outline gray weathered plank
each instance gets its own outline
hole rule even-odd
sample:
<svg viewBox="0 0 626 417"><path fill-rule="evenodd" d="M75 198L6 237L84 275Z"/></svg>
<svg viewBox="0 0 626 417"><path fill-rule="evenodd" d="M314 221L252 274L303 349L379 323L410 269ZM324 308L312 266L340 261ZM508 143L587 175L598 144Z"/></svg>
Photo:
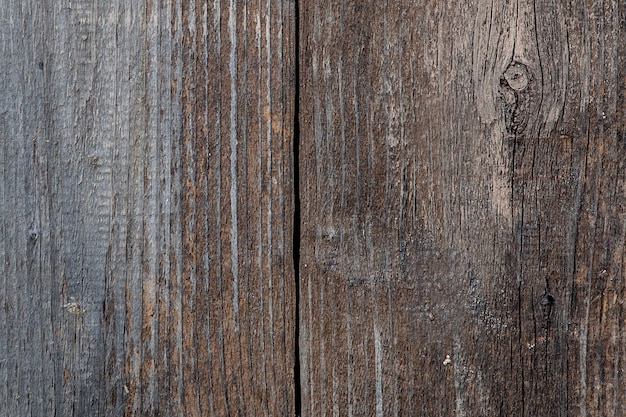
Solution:
<svg viewBox="0 0 626 417"><path fill-rule="evenodd" d="M626 392L622 364L624 356L623 306L625 270L623 266L626 211L624 162L626 9L621 2L443 2L439 1L335 2L321 0L301 4L301 146L302 248L300 265L302 393L303 415L520 415L624 415Z"/></svg>
<svg viewBox="0 0 626 417"><path fill-rule="evenodd" d="M282 1L148 2L101 2L70 0L51 2L1 0L0 5L0 51L4 65L0 81L0 223L0 415L98 415L293 415L295 401L293 381L295 296L292 259L293 177L292 149L294 98L294 4Z"/></svg>

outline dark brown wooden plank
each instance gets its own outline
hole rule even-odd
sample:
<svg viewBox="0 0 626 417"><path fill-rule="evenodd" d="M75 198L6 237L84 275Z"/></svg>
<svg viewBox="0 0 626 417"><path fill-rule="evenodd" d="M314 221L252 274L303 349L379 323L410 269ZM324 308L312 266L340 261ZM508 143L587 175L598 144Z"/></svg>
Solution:
<svg viewBox="0 0 626 417"><path fill-rule="evenodd" d="M292 137L294 93L293 4L279 1L246 3L230 1L208 7L203 1L192 6L182 3L179 11L183 29L181 55L182 137L180 149L182 251L180 305L180 323L170 331L170 338L180 344L182 384L177 388L183 400L181 406L183 415L293 415L294 401L293 371L294 363L295 300L292 255L293 186ZM207 384L198 386L199 379Z"/></svg>
<svg viewBox="0 0 626 417"><path fill-rule="evenodd" d="M294 2L274 1L157 2L81 1L43 2L2 0L0 4L0 50L4 64L0 85L0 415L119 416L293 415L295 404L294 382L295 286L292 264L294 71Z"/></svg>
<svg viewBox="0 0 626 417"><path fill-rule="evenodd" d="M556 416L623 415L626 396L622 362L625 355L623 329L625 202L624 162L626 9L621 2L452 2L398 0L386 2L308 2L301 4L301 146L302 249L300 268L302 380L303 415Z"/></svg>

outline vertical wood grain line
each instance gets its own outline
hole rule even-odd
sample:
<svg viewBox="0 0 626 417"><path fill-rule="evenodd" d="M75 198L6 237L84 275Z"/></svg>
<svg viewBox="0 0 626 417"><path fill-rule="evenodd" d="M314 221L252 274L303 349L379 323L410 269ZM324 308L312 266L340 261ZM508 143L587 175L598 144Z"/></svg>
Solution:
<svg viewBox="0 0 626 417"><path fill-rule="evenodd" d="M301 341L300 335L301 317L300 257L301 229L301 210L300 177L301 168L300 161L300 98L300 86L301 82L300 75L301 56L300 23L300 7L299 0L294 0L294 87L293 145L293 176L294 210L292 242L292 251L295 289L294 293L295 297L294 349L294 367L293 371L294 379L295 409L295 415L298 417L302 416L302 406L301 351L300 347Z"/></svg>
<svg viewBox="0 0 626 417"><path fill-rule="evenodd" d="M233 278L233 322L236 333L239 329L238 316L239 312L238 251L237 196L237 64L236 60L237 54L237 18L236 0L230 0L228 27L229 27L230 51L229 60L230 82L230 170L231 177L230 200L231 215L230 234L231 256L231 267Z"/></svg>

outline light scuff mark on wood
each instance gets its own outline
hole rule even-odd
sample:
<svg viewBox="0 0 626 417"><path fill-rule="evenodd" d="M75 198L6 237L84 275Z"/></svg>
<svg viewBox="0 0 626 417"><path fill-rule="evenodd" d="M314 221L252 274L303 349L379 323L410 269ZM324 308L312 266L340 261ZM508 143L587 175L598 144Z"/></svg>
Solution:
<svg viewBox="0 0 626 417"><path fill-rule="evenodd" d="M75 315L79 315L79 316L84 314L84 310L75 302L64 303L63 308L65 309L70 313Z"/></svg>
<svg viewBox="0 0 626 417"><path fill-rule="evenodd" d="M237 184L238 171L237 156L238 134L237 111L238 107L237 92L237 71L238 67L237 56L237 44L238 36L236 15L237 17L237 2L234 0L230 1L228 20L230 47L229 62L230 84L230 122L229 126L230 142L230 209L231 215L230 222L231 268L233 280L232 284L233 288L233 321L235 330L238 331L239 327L238 319L239 313L239 262L238 255L239 251L238 236L238 223L237 206L238 200L237 195L238 191Z"/></svg>
<svg viewBox="0 0 626 417"><path fill-rule="evenodd" d="M383 400L383 378L382 380L383 367L382 363L383 349L379 326L377 318L377 314L374 315L374 326L373 330L374 338L375 363L374 361L376 380L376 416L381 417L384 415Z"/></svg>

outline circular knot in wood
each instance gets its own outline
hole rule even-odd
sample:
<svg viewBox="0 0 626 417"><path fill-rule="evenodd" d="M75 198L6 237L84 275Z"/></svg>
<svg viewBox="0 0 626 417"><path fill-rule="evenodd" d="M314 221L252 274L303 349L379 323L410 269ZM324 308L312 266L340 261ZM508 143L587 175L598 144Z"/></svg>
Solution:
<svg viewBox="0 0 626 417"><path fill-rule="evenodd" d="M514 90L519 91L523 90L527 87L529 79L528 71L525 65L517 62L513 62L507 69L503 74L506 81L510 88Z"/></svg>

